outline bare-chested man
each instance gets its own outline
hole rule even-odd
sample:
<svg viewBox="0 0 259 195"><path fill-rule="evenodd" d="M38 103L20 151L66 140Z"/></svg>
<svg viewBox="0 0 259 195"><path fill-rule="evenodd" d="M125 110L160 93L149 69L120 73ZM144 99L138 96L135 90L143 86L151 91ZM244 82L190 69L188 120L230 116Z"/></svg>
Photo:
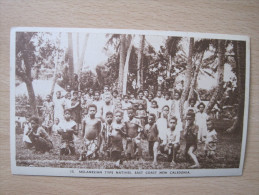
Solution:
<svg viewBox="0 0 259 195"><path fill-rule="evenodd" d="M131 107L129 110L128 108L128 114L129 120L126 122L125 123L127 138L126 151L127 159L134 158L138 152L138 158L142 159L142 153L141 142L141 138L140 136L143 129L142 130L142 126L140 120L137 119L133 116L135 116L134 111Z"/></svg>
<svg viewBox="0 0 259 195"><path fill-rule="evenodd" d="M95 157L97 156L97 152L100 147L101 143L101 120L95 117L97 110L97 106L93 104L90 104L88 108L89 117L86 117L83 122L83 146L81 155L79 160L85 160L87 156L95 155Z"/></svg>

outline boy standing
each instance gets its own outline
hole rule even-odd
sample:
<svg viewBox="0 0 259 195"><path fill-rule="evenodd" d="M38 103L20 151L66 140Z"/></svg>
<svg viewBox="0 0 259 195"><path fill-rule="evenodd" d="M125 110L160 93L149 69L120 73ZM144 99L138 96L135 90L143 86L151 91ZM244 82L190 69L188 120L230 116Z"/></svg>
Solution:
<svg viewBox="0 0 259 195"><path fill-rule="evenodd" d="M103 122L102 131L102 151L107 154L108 153L107 157L108 155L110 158L109 149L109 148L111 144L110 135L112 131L113 114L112 112L107 112L106 115L106 120L104 124Z"/></svg>
<svg viewBox="0 0 259 195"><path fill-rule="evenodd" d="M154 146L155 142L159 142L158 133L158 131L156 123L155 124L156 119L156 115L152 113L150 115L149 113L148 120L148 124L145 125L145 134L147 138L148 144L149 153L150 157L153 157L154 155Z"/></svg>
<svg viewBox="0 0 259 195"><path fill-rule="evenodd" d="M135 115L133 109L129 109L128 111L128 115L129 119L125 124L126 131L127 137L126 150L126 154L127 158L134 158L137 152L138 152L138 156L141 160L142 159L142 155L141 140L140 135L142 131L142 126L140 120L139 120L134 117Z"/></svg>
<svg viewBox="0 0 259 195"><path fill-rule="evenodd" d="M205 105L202 101L198 106L199 112L197 112L196 117L196 124L197 124L199 128L198 137L198 142L200 143L205 141L206 140L207 132L207 126L206 121L208 117L208 115L204 112L205 106Z"/></svg>
<svg viewBox="0 0 259 195"><path fill-rule="evenodd" d="M197 148L197 137L199 129L199 127L198 126L194 124L195 118L195 113L191 112L188 112L186 116L186 125L184 133L184 136L186 140L186 145L185 152L186 158L189 157L193 160L195 164L190 167L191 168L197 168L199 167L199 163L197 158L195 154L193 153Z"/></svg>
<svg viewBox="0 0 259 195"><path fill-rule="evenodd" d="M85 158L93 154L96 158L97 156L97 152L100 147L101 143L101 121L100 119L95 117L95 116L97 112L97 107L95 104L91 104L88 108L89 117L86 117L83 121L83 147L82 151L80 155L80 159L78 160L85 160Z"/></svg>

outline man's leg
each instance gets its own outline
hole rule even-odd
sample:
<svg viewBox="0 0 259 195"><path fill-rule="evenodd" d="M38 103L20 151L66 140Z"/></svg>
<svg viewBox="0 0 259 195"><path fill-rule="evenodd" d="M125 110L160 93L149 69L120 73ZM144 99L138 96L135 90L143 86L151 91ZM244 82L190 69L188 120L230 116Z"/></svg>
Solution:
<svg viewBox="0 0 259 195"><path fill-rule="evenodd" d="M199 167L199 163L197 158L195 154L192 152L196 149L195 148L194 146L191 146L188 151L189 156L191 157L195 164L190 167L191 168L195 168Z"/></svg>
<svg viewBox="0 0 259 195"><path fill-rule="evenodd" d="M159 142L155 142L153 147L154 159L153 164L156 165L157 165L157 159L159 148Z"/></svg>
<svg viewBox="0 0 259 195"><path fill-rule="evenodd" d="M153 141L149 141L148 144L149 149L149 153L150 157L153 157L154 155L153 151L154 143Z"/></svg>
<svg viewBox="0 0 259 195"><path fill-rule="evenodd" d="M178 151L180 148L180 144L174 144L173 149L173 156L172 163L173 161L176 162L176 155Z"/></svg>

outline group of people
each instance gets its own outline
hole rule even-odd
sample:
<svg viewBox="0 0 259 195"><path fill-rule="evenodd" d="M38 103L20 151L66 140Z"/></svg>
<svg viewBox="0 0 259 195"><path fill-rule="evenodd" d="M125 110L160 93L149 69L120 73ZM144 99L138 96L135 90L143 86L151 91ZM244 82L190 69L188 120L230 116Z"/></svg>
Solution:
<svg viewBox="0 0 259 195"><path fill-rule="evenodd" d="M42 106L43 116L43 122L41 123L38 117L31 117L26 124L24 128L24 143L30 148L34 146L36 150L44 152L51 150L53 146L51 139L51 135L59 135L61 140L60 151L60 156L69 155L80 154L79 160L83 161L89 158L96 158L103 156L115 161L119 164L125 160L132 159L142 160L143 139L148 141L148 151L150 156L153 160L154 165L158 165L158 156L162 155L166 156L173 166L177 161L177 155L180 151L181 140L185 139L186 144L185 149L185 156L195 162L190 168L195 168L200 166L195 152L197 148L197 144L204 144L205 156L215 158L216 152L217 134L214 127L213 121L204 111L206 105L202 102L198 102L194 99L185 102L182 117L180 113L180 104L181 92L174 91L172 99L169 92L162 93L159 89L155 96L147 90L139 90L136 98L133 94L120 96L117 90L110 91L109 86L104 86L103 92L97 91L90 89L86 92L71 91L71 87L67 85L65 94L58 90L54 96L48 95ZM80 148L76 152L74 141L75 135L82 139Z"/></svg>

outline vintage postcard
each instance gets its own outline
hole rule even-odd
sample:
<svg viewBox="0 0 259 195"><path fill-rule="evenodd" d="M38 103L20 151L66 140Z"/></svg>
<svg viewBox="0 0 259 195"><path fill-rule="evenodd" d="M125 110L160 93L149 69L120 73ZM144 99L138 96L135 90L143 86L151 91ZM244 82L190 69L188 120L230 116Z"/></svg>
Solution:
<svg viewBox="0 0 259 195"><path fill-rule="evenodd" d="M250 64L250 40L247 36L161 31L109 29L45 28L15 27L11 29L10 84L11 97L10 102L10 114L11 164L13 174L60 176L85 177L189 177L242 175L244 162L248 119Z"/></svg>

